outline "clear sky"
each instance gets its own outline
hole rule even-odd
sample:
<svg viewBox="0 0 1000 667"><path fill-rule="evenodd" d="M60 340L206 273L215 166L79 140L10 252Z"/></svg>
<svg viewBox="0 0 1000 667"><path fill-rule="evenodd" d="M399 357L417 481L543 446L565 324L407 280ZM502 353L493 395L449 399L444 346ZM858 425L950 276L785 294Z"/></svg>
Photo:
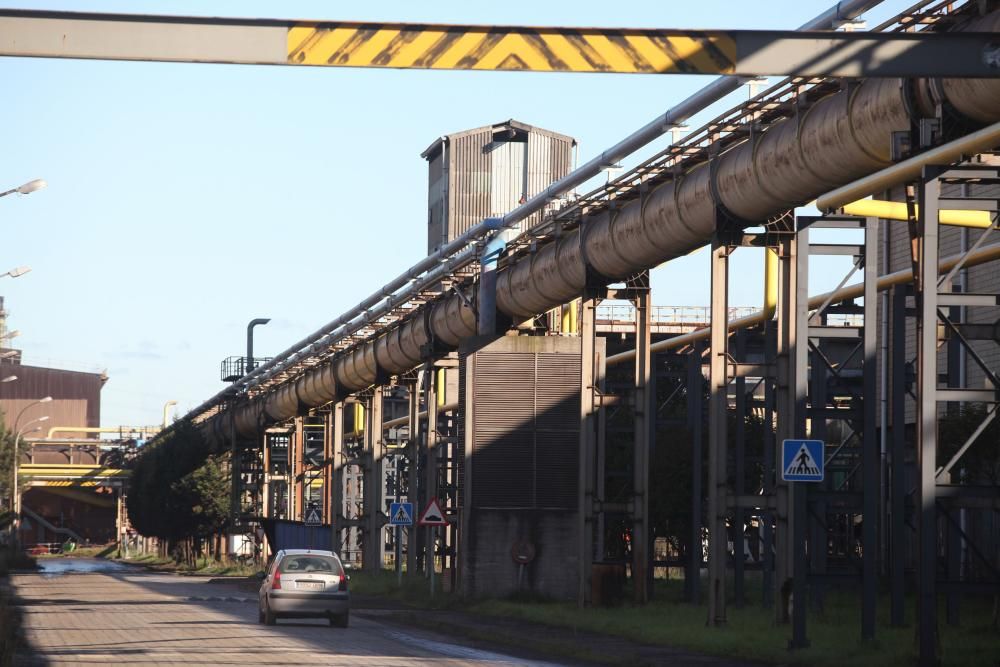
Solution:
<svg viewBox="0 0 1000 667"><path fill-rule="evenodd" d="M177 400L183 413L221 389L218 364L225 357L244 353L246 322L255 317L273 318L255 334L258 356L275 354L346 310L423 256L426 248L426 164L418 154L439 135L512 118L577 137L581 164L707 83L713 77L408 71L14 59L0 59L2 150L0 185L5 189L41 176L50 182L43 192L0 199L0 270L30 264L32 273L0 284L25 362L109 373L102 399L102 424L158 424L165 400ZM827 7L832 1L700 2L402 2L182 2L14 0L22 8L170 14L457 23L698 28L794 28ZM655 271L654 302L666 305L704 305L708 298L707 253L703 252ZM760 257L747 251L734 262L733 306L760 304ZM870 14L869 21L900 10L905 3L892 1Z"/></svg>

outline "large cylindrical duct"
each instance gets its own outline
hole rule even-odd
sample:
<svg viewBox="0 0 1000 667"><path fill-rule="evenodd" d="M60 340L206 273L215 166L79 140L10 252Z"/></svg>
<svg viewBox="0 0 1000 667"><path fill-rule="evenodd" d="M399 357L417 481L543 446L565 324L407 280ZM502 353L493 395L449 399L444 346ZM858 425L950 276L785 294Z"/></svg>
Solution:
<svg viewBox="0 0 1000 667"><path fill-rule="evenodd" d="M1000 121L1000 79L964 79L928 80L872 79L860 81L815 102L798 116L779 121L712 158L716 163L703 162L615 210L603 212L583 221L580 227L500 270L497 281L497 308L506 314L521 319L542 313L579 296L584 288L587 264L607 279L619 280L687 253L709 242L715 230L717 210L754 225L810 201L823 193L890 165L891 133L911 129L910 108L929 115L937 104L944 104L977 125ZM320 405L334 395L335 385L352 392L370 386L376 379L376 363L390 373L400 373L421 364L424 347L433 339L452 347L477 333L475 313L463 296L453 294L388 333L337 358L319 392L308 382L290 385L267 398L266 413L276 420L292 416L299 400L308 405ZM967 31L1000 32L1000 11L963 25Z"/></svg>

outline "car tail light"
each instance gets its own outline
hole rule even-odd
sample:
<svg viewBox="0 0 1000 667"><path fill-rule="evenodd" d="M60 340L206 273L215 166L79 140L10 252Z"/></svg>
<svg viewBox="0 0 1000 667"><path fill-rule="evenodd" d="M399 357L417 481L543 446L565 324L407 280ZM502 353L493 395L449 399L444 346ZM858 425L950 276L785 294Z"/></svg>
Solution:
<svg viewBox="0 0 1000 667"><path fill-rule="evenodd" d="M274 575L271 588L274 589L281 589L281 585L280 581L281 577L280 572L276 571Z"/></svg>
<svg viewBox="0 0 1000 667"><path fill-rule="evenodd" d="M348 579L346 574L340 575L340 582L338 588L339 591L348 591Z"/></svg>

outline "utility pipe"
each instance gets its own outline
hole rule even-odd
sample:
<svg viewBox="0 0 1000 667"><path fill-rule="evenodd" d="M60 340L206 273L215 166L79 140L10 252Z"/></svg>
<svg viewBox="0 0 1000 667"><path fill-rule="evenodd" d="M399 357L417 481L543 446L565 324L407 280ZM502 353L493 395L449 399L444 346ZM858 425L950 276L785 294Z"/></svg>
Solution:
<svg viewBox="0 0 1000 667"><path fill-rule="evenodd" d="M385 300L402 288L400 303L427 285L434 284L438 279L417 281L420 276L445 262L449 262L452 271L474 261L476 252L465 246L493 231L514 226L518 222L539 211L553 198L574 188L600 173L609 164L613 164L665 134L701 110L736 90L749 79L730 76L718 78L691 96L550 186L501 218L486 219L416 264L346 313L299 341L249 373L236 383L219 392L188 414L198 415L236 392L240 386L253 386L301 359L322 350L323 340L338 336L357 318L365 324L375 321L391 309L385 306ZM882 0L846 0L837 3L798 28L802 31L834 29L841 23L855 18L870 8L880 4ZM450 257L458 251L460 256Z"/></svg>
<svg viewBox="0 0 1000 667"><path fill-rule="evenodd" d="M764 295L764 301L763 316L765 320L769 320L773 318L777 306L779 289L779 258L777 252L771 248L765 248Z"/></svg>
<svg viewBox="0 0 1000 667"><path fill-rule="evenodd" d="M960 138L921 153L915 156L831 191L816 199L816 206L822 211L828 212L887 189L899 183L915 180L920 177L923 166L954 163L961 160L964 156L972 156L1000 145L1000 121L990 125Z"/></svg>
<svg viewBox="0 0 1000 667"><path fill-rule="evenodd" d="M819 308L828 300L833 303L861 297L864 293L864 283L857 283L832 292L824 293L809 298L808 305L809 310ZM652 344L649 349L655 353L683 347L697 341L705 340L710 337L710 326ZM969 254L963 266L969 267L1000 259L1000 243L983 247ZM913 282L913 269L906 269L878 277L877 290L884 291L893 286ZM767 321L764 310L732 321L727 328L731 331L753 327ZM632 361L635 356L635 349L608 356L605 364L609 366ZM939 271L946 272L953 268L962 258L964 254L957 254L942 259L939 264Z"/></svg>
<svg viewBox="0 0 1000 667"><path fill-rule="evenodd" d="M111 427L77 427L56 426L49 428L47 439L52 439L54 434L58 432L71 433L131 433L154 434L158 433L162 430L161 427L155 426L131 427L127 426Z"/></svg>
<svg viewBox="0 0 1000 667"><path fill-rule="evenodd" d="M901 202L867 199L863 199L844 205L841 209L844 214L904 221L909 219L907 205ZM984 229L991 227L993 223L990 211L980 210L941 209L939 213L939 222L945 225L969 228ZM915 214L919 214L919 207L915 205L914 210Z"/></svg>
<svg viewBox="0 0 1000 667"><path fill-rule="evenodd" d="M382 423L383 432L393 428L405 425L409 423L409 416L404 416ZM441 414L458 410L461 405L457 402L437 406L437 413ZM417 414L418 419L426 418L428 411L422 411Z"/></svg>

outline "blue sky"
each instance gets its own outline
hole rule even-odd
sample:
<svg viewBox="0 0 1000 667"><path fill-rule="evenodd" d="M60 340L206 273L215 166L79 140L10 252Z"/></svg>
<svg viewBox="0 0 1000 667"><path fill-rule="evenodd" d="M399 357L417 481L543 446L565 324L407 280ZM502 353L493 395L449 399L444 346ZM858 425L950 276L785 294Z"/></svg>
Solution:
<svg viewBox="0 0 1000 667"><path fill-rule="evenodd" d="M178 400L183 413L220 389L219 361L244 350L246 322L255 317L272 317L271 324L257 329L256 350L261 356L277 353L344 311L423 256L426 246L426 164L418 154L440 134L513 118L577 137L582 163L704 85L711 77L440 72L15 59L0 59L4 92L0 120L4 131L0 184L6 189L40 176L50 182L44 192L0 199L0 271L26 263L33 273L0 283L26 362L83 370L107 370L110 379L103 392L102 420L105 425L158 423L165 400ZM793 28L833 3L827 2L515 2L157 2L22 0L17 7L118 12L386 21L699 28ZM707 252L659 268L654 274L654 302L667 305L703 305L708 295ZM733 305L760 304L760 257L748 251L734 261ZM890 14L881 7L869 20Z"/></svg>

